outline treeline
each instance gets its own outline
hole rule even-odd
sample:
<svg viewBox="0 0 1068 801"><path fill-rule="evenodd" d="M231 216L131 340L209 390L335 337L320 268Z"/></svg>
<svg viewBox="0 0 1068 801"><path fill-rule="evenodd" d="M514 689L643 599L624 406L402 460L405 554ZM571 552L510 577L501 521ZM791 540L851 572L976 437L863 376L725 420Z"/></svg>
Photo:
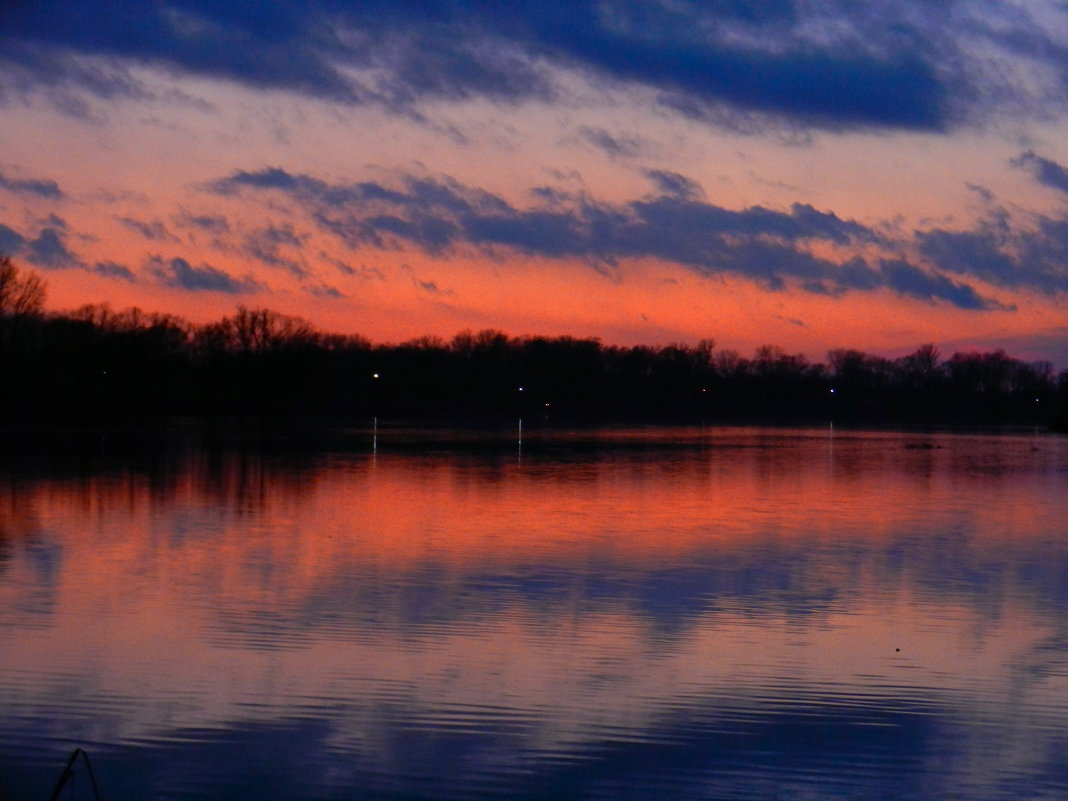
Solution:
<svg viewBox="0 0 1068 801"><path fill-rule="evenodd" d="M833 350L822 364L774 346L763 346L749 359L706 340L694 345L620 347L578 337L510 336L498 330L464 331L447 340L427 336L399 344L376 344L363 337L322 333L303 320L266 309L238 308L235 314L203 326L169 315L91 305L66 313L45 313L43 284L0 258L0 356L4 377L2 411L8 422L29 416L83 417L184 414L356 415L478 418L519 415L531 421L662 420L749 420L1003 423L1063 425L1068 402L1068 369L1056 374L1050 362L1026 363L1000 351L955 353L945 358L930 344L900 359L888 359L855 350Z"/></svg>

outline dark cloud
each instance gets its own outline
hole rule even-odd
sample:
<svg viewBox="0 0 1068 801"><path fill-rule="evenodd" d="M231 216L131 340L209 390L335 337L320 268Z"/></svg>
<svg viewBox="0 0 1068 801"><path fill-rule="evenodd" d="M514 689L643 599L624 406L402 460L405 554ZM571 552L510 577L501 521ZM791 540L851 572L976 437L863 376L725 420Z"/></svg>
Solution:
<svg viewBox="0 0 1068 801"><path fill-rule="evenodd" d="M270 225L256 232L257 239L278 246L286 246L301 247L307 239L307 235L296 232L290 223L284 223L277 225Z"/></svg>
<svg viewBox="0 0 1068 801"><path fill-rule="evenodd" d="M329 60L338 46L323 19L302 14L302 5L295 2L254 3L232 2L207 3L196 0L178 0L166 3L144 3L128 0L90 5L53 0L39 3L7 3L0 15L4 61L35 81L47 84L68 83L106 97L141 93L137 83L115 67L114 57L242 82L255 87L288 89L347 100L359 99L354 89ZM90 64L76 56L104 56Z"/></svg>
<svg viewBox="0 0 1068 801"><path fill-rule="evenodd" d="M406 200L407 197L373 182L366 182L343 185L333 185L310 176L292 174L281 168L270 167L256 172L237 171L228 177L209 184L206 188L223 195L233 194L244 188L261 189L277 189L298 198L313 199L332 205L342 205L354 202L385 202Z"/></svg>
<svg viewBox="0 0 1068 801"><path fill-rule="evenodd" d="M971 310L1014 309L1010 306L1005 306L996 301L979 296L975 289L969 285L956 283L943 275L935 274L923 270L902 260L883 261L881 268L889 288L903 295L924 300L941 300L946 301L959 308Z"/></svg>
<svg viewBox="0 0 1068 801"><path fill-rule="evenodd" d="M320 250L319 257L328 263L332 265L342 273L348 276L354 276L364 280L368 280L372 279L380 281L385 281L385 275L380 269L361 264L358 268L354 267L342 260L338 259L326 251Z"/></svg>
<svg viewBox="0 0 1068 801"><path fill-rule="evenodd" d="M684 199L699 199L704 197L704 190L696 181L674 172L659 170L646 170L645 175L649 178L660 193Z"/></svg>
<svg viewBox="0 0 1068 801"><path fill-rule="evenodd" d="M534 210L521 212L511 210L504 214L467 214L459 221L460 225L447 228L455 237L479 244L510 247L525 253L555 258L581 254L586 255L592 244L582 219L572 213Z"/></svg>
<svg viewBox="0 0 1068 801"><path fill-rule="evenodd" d="M131 283L136 282L136 278L132 271L123 265L110 261L98 262L92 267L92 272L108 277L121 279Z"/></svg>
<svg viewBox="0 0 1068 801"><path fill-rule="evenodd" d="M769 112L825 125L866 125L938 130L946 125L948 88L925 41L885 41L893 47L874 48L863 40L870 33L862 18L839 9L835 23L842 29L854 28L842 42L817 42L805 36L802 25L824 20L804 18L798 7L789 15L776 14L746 19L691 4L652 7L642 3L617 3L609 25L597 5L589 2L567 13L569 25L543 24L541 31L545 43L622 81L651 86L700 104L722 104L759 112Z"/></svg>
<svg viewBox="0 0 1068 801"><path fill-rule="evenodd" d="M419 288L429 294L446 297L453 297L456 293L451 290L444 290L434 281L424 281L413 277L413 283Z"/></svg>
<svg viewBox="0 0 1068 801"><path fill-rule="evenodd" d="M538 201L552 205L557 205L566 204L572 202L574 198L573 193L568 192L557 187L547 186L538 186L530 189L530 195Z"/></svg>
<svg viewBox="0 0 1068 801"><path fill-rule="evenodd" d="M554 76L558 67L579 72L597 81L654 91L666 105L711 120L724 108L828 128L887 128L941 131L969 117L998 112L1008 100L1031 99L1036 114L1048 112L1054 97L1064 100L1068 78L1066 50L1019 5L1003 13L978 1L956 0L934 3L843 2L697 2L651 3L628 0L545 0L535 3L495 3L479 0L444 4L409 0L279 0L251 3L240 0L117 0L102 4L43 0L3 4L0 19L0 59L9 91L54 91L70 86L103 97L143 92L124 65L140 64L228 80L256 88L282 89L346 103L375 103L410 112L422 99L461 100L478 97L506 103L552 99L564 93ZM632 143L597 129L585 129L586 140L616 156L633 153ZM1031 73L1052 73L1051 91L1039 91Z"/></svg>
<svg viewBox="0 0 1068 801"><path fill-rule="evenodd" d="M506 102L522 99L550 100L554 94L551 81L523 50L501 39L474 39L457 34L454 26L442 26L432 23L420 33L398 36L395 32L388 57L391 74L380 88L393 104L414 102L424 96L457 101L479 96ZM379 63L386 54L382 52L377 59Z"/></svg>
<svg viewBox="0 0 1068 801"><path fill-rule="evenodd" d="M879 238L874 232L859 223L843 220L832 213L821 212L806 204L794 204L789 214L756 206L740 211L731 210L692 198L665 195L652 199L632 203L631 207L649 227L663 235L707 242L709 235L769 236L792 242L804 240L825 240L840 244L852 241L875 241Z"/></svg>
<svg viewBox="0 0 1068 801"><path fill-rule="evenodd" d="M26 257L32 262L40 266L54 268L79 266L78 260L67 248L58 230L54 228L44 228L35 239L25 241Z"/></svg>
<svg viewBox="0 0 1068 801"><path fill-rule="evenodd" d="M126 267L111 261L97 262L91 265L84 262L69 250L64 240L67 235L69 227L65 221L55 215L50 215L47 219L48 225L41 228L35 237L25 236L5 225L0 224L0 253L16 255L37 266L54 269L80 269L110 278L116 278L130 282L136 282L136 276Z"/></svg>
<svg viewBox="0 0 1068 801"><path fill-rule="evenodd" d="M5 225L0 224L0 254L9 255L20 253L25 244L25 238L15 230Z"/></svg>
<svg viewBox="0 0 1068 801"><path fill-rule="evenodd" d="M0 224L0 253L17 255L38 266L49 268L63 268L83 266L69 250L64 242L64 227L43 227L35 237L26 236L5 225Z"/></svg>
<svg viewBox="0 0 1068 801"><path fill-rule="evenodd" d="M145 269L167 286L190 291L207 291L231 294L243 294L257 291L264 288L251 278L237 279L225 272L206 264L194 268L186 259L176 258L166 260L158 256L153 256L146 262Z"/></svg>
<svg viewBox="0 0 1068 801"><path fill-rule="evenodd" d="M340 299L350 297L336 288L328 285L324 285L304 287L305 291L318 297L333 299Z"/></svg>
<svg viewBox="0 0 1068 801"><path fill-rule="evenodd" d="M320 250L319 257L331 264L342 273L349 276L353 276L357 273L356 269L344 261L331 256L327 251Z"/></svg>
<svg viewBox="0 0 1068 801"><path fill-rule="evenodd" d="M122 216L114 218L119 222L129 229L134 231L146 239L151 241L162 242L168 241L173 242L179 241L177 237L172 234L161 221L143 221L128 217Z"/></svg>
<svg viewBox="0 0 1068 801"><path fill-rule="evenodd" d="M839 262L813 254L812 246L878 246L891 244L866 226L805 204L795 204L786 212L756 206L741 210L722 208L697 197L697 186L683 176L662 171L649 174L664 193L621 205L598 204L584 197L552 196L547 207L516 208L500 197L463 186L449 178L402 177L394 187L371 182L336 184L270 167L257 173L240 171L211 185L216 192L279 192L320 226L352 246L400 249L413 246L436 256L469 247L491 253L500 248L549 259L581 259L604 271L623 259L651 258L682 265L704 275L728 274L747 278L777 292L792 284L811 292L827 294L888 289L906 297L948 303L964 309L1002 309L997 301L982 296L972 287L897 259L872 265L857 257Z"/></svg>
<svg viewBox="0 0 1068 801"><path fill-rule="evenodd" d="M230 232L230 226L228 220L220 215L203 214L199 215L184 212L174 219L175 224L185 228L195 228L219 236Z"/></svg>
<svg viewBox="0 0 1068 801"><path fill-rule="evenodd" d="M1068 292L1068 219L1040 217L1035 230L1015 230L999 215L994 220L969 231L954 231L939 229L915 233L921 253L940 269L954 274L975 276L992 285L1015 289L1034 289L1049 295Z"/></svg>
<svg viewBox="0 0 1068 801"><path fill-rule="evenodd" d="M94 58L95 52L92 47L87 49L78 42L56 43L32 35L20 37L17 29L6 29L5 24L15 20L28 4L22 4L24 8L14 8L14 4L0 4L0 88L0 105L15 97L25 98L35 94L41 95L62 112L74 117L89 119L93 116L86 96L108 99L123 97L140 99L149 95L124 65L111 58ZM57 18L63 18L63 10L56 9ZM75 9L75 4L66 4L68 9Z"/></svg>
<svg viewBox="0 0 1068 801"><path fill-rule="evenodd" d="M308 272L305 266L294 258L284 254L285 248L294 249L299 256L299 250L307 239L306 235L297 234L289 223L276 226L270 225L247 234L241 247L241 252L271 267L284 270L299 278L307 277Z"/></svg>
<svg viewBox="0 0 1068 801"><path fill-rule="evenodd" d="M1040 183L1068 194L1068 169L1054 161L1039 156L1032 151L1027 151L1012 161L1012 165L1029 170Z"/></svg>
<svg viewBox="0 0 1068 801"><path fill-rule="evenodd" d="M612 157L636 157L642 155L646 148L640 138L623 135L614 135L603 129L584 126L579 129L580 136L589 143Z"/></svg>
<svg viewBox="0 0 1068 801"><path fill-rule="evenodd" d="M63 198L64 194L57 183L53 180L37 179L16 179L0 174L0 188L12 192L36 195L45 198L55 200Z"/></svg>
<svg viewBox="0 0 1068 801"><path fill-rule="evenodd" d="M37 220L38 225L45 227L52 227L64 231L70 230L70 226L65 219L53 213L49 213L46 217Z"/></svg>

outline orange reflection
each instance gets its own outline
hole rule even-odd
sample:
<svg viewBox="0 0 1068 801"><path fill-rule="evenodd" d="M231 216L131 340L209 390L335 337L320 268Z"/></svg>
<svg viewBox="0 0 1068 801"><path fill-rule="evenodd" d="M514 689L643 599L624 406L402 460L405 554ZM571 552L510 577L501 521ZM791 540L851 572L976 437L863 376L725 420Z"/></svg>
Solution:
<svg viewBox="0 0 1068 801"><path fill-rule="evenodd" d="M118 731L98 733L103 738L146 736L163 729L296 714L359 697L382 699L400 691L410 715L432 718L465 709L507 708L526 720L549 749L604 729L643 726L690 696L730 695L732 703L777 703L785 687L848 699L916 688L953 689L961 716L991 714L990 687L1017 692L1016 715L1063 704L1066 677L1032 669L1057 623L1043 614L1045 583L1060 581L1066 444L1028 438L727 431L679 434L672 448L657 448L641 433L603 441L577 434L568 445L528 439L523 453L398 452L291 455L198 451L157 471L125 468L78 478L7 481L1 508L27 523L5 529L9 554L0 576L5 672L41 678L10 707L57 704L57 676L77 674L98 698L128 698ZM354 711L343 735L373 738L375 722Z"/></svg>

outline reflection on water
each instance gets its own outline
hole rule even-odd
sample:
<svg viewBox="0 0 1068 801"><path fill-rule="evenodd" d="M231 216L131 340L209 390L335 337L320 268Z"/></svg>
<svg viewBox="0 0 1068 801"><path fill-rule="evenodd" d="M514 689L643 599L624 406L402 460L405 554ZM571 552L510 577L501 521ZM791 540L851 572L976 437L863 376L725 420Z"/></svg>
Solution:
<svg viewBox="0 0 1068 801"><path fill-rule="evenodd" d="M434 447L420 446L418 431L351 432L332 447L237 447L176 435L138 454L97 442L83 455L22 456L0 478L0 797L45 797L73 746L88 749L107 798L870 798L925 799L1064 798L1068 780L1068 440L1051 437L725 429L524 434L523 444L453 431Z"/></svg>

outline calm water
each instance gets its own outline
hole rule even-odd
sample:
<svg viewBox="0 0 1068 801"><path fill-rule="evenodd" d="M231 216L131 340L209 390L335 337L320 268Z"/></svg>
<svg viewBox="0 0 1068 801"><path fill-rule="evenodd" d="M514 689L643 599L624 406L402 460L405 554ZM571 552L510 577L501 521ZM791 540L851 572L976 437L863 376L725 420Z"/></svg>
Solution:
<svg viewBox="0 0 1068 801"><path fill-rule="evenodd" d="M418 447L418 431L352 431L323 447L276 442L261 448L177 433L136 452L106 437L28 453L0 467L0 799L47 799L72 748L86 748L105 799L1063 799L1068 797L1068 438L1054 436L872 433L813 430L691 429L601 431L453 436L433 447ZM91 798L83 770L64 798Z"/></svg>

